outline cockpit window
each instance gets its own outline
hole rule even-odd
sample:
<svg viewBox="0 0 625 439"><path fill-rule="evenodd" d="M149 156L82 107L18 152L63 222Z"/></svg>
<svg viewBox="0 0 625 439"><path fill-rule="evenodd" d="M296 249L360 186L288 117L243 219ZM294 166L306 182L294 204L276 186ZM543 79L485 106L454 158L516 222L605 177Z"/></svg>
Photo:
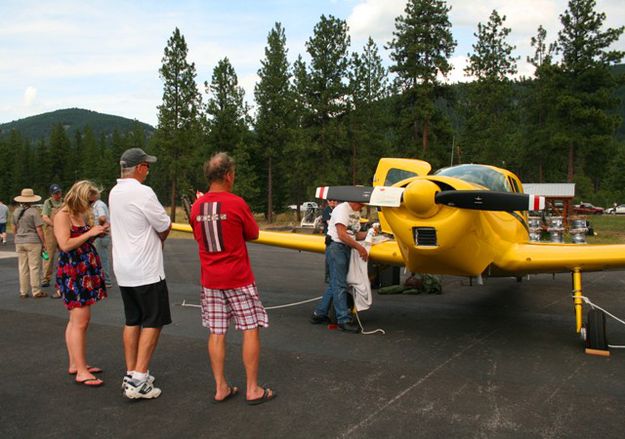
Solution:
<svg viewBox="0 0 625 439"><path fill-rule="evenodd" d="M387 173L384 185L387 186L391 186L396 183L405 179L417 176L419 174L409 171L395 168L391 168Z"/></svg>
<svg viewBox="0 0 625 439"><path fill-rule="evenodd" d="M464 181L477 184L494 191L508 192L512 192L510 184L504 175L489 167L481 165L461 165L457 166L440 169L433 174L435 175L446 176L460 179Z"/></svg>

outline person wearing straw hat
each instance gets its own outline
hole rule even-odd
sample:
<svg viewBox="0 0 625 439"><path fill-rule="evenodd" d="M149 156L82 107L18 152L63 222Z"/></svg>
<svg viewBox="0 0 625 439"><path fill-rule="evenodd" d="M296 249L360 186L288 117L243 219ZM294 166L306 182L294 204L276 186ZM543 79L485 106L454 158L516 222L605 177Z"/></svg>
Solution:
<svg viewBox="0 0 625 439"><path fill-rule="evenodd" d="M16 251L18 256L20 298L28 298L28 291L32 291L33 297L38 298L47 297L47 294L41 290L40 284L41 258L42 250L45 250L44 236L42 228L43 222L39 210L32 205L41 200L41 196L35 195L31 188L23 188L20 195L13 200L21 205L13 212L13 219L15 238Z"/></svg>

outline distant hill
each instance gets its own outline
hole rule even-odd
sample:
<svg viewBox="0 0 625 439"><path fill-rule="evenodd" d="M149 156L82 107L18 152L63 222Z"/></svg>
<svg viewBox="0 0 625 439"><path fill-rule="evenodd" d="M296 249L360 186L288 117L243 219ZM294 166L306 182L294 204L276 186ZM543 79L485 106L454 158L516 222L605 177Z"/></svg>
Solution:
<svg viewBox="0 0 625 439"><path fill-rule="evenodd" d="M143 128L148 138L156 131L151 125L126 118L78 108L58 110L13 121L8 123L0 124L0 136L6 136L14 129L20 132L24 137L33 141L49 138L50 133L53 126L61 122L70 136L77 130L83 131L89 125L97 138L102 135L109 136L116 130L121 133L130 131L136 122Z"/></svg>

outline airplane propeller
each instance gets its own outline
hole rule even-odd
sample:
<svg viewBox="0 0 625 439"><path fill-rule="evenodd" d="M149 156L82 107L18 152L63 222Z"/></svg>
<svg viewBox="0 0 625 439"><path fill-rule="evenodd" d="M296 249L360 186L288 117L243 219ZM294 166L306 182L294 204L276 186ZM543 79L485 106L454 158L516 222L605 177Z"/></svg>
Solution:
<svg viewBox="0 0 625 439"><path fill-rule="evenodd" d="M410 204L415 207L417 211L424 213L427 209L426 205L432 205L436 204L465 209L496 211L514 211L541 210L545 208L545 197L528 194L490 191L486 190L448 190L442 191L434 190L434 184L428 180L422 180L414 188L410 185L406 188L378 186L374 187L356 186L334 186L318 187L316 191L316 197L320 199L333 199L339 201L347 201L367 204L380 207L399 207L403 198L407 198ZM429 200L424 200L422 196L425 191ZM416 198L421 199L412 201Z"/></svg>

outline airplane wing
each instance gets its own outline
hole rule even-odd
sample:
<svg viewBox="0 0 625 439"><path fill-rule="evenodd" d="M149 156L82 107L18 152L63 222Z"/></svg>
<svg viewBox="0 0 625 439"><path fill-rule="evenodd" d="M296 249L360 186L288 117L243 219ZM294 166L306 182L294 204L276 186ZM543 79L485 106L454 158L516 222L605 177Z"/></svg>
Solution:
<svg viewBox="0 0 625 439"><path fill-rule="evenodd" d="M285 232L262 231L261 229L258 239L252 242L260 244L319 253L325 253L325 237L321 235L304 234ZM404 265L404 261L401 254L398 244L395 240L389 240L372 246L370 253L370 258L372 261L392 265ZM171 229L184 232L192 232L191 226L187 224L173 223Z"/></svg>
<svg viewBox="0 0 625 439"><path fill-rule="evenodd" d="M585 271L597 271L611 269L622 269L625 265L625 245L599 245L543 243L538 242L534 243L520 243L512 245L506 252L495 258L494 265L503 270L514 273L563 272L578 269Z"/></svg>
<svg viewBox="0 0 625 439"><path fill-rule="evenodd" d="M267 245L312 252L321 253L325 253L325 236L319 235L265 231L260 231L258 239L251 242ZM393 265L404 265L404 261L401 254L398 244L395 240L389 240L372 246L370 252L370 259L375 262Z"/></svg>

